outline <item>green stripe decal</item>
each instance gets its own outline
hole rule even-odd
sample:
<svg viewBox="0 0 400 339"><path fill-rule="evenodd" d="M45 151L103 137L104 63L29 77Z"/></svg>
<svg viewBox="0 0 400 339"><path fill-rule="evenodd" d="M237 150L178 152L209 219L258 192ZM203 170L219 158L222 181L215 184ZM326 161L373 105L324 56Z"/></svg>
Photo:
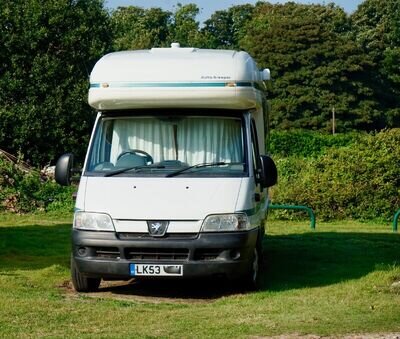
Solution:
<svg viewBox="0 0 400 339"><path fill-rule="evenodd" d="M228 87L229 82L113 82L109 83L91 83L89 88L152 88L156 87L161 88L180 88L211 87ZM257 88L258 84L250 82L238 82L234 83L236 87L252 87Z"/></svg>
<svg viewBox="0 0 400 339"><path fill-rule="evenodd" d="M255 85L251 82L237 82L236 85L238 87L252 87Z"/></svg>

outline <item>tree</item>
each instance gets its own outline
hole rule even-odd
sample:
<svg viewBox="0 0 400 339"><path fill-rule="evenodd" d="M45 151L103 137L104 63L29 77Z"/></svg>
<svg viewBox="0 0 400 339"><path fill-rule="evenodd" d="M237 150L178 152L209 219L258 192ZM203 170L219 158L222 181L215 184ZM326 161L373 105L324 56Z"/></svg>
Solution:
<svg viewBox="0 0 400 339"><path fill-rule="evenodd" d="M290 128L331 129L331 111L335 107L337 130L342 131L355 128L372 129L382 126L379 103L375 100L373 90L366 75L374 66L373 62L351 38L351 27L348 17L342 9L333 5L302 5L291 2L283 5L274 5L267 3L257 3L252 18L247 24L245 36L241 39L240 46L255 56L261 66L271 68L274 83L269 92L273 107L272 126L285 129Z"/></svg>
<svg viewBox="0 0 400 339"><path fill-rule="evenodd" d="M149 49L153 47L169 47L172 42L179 42L182 47L205 47L207 44L207 38L199 32L199 24L196 18L199 12L198 7L194 4L183 5L178 3L174 13L157 8L144 9L139 7L132 6L126 7L120 7L112 13L111 18L113 28L114 42L114 50L126 50Z"/></svg>
<svg viewBox="0 0 400 339"><path fill-rule="evenodd" d="M164 11L160 8L155 8L145 9L133 6L127 7L120 7L112 13L111 18L114 40L114 50L125 50L146 49L154 47L165 47L167 43L167 38L169 34L169 28L171 24L171 12Z"/></svg>
<svg viewBox="0 0 400 339"><path fill-rule="evenodd" d="M199 32L199 22L195 20L199 12L199 8L195 4L191 4L183 5L178 2L177 8L173 16L171 24L169 28L169 43L174 42L179 42L182 47L201 47L203 44L202 37Z"/></svg>
<svg viewBox="0 0 400 339"><path fill-rule="evenodd" d="M359 6L357 10L351 17L356 38L363 48L364 52L370 56L376 65L374 72L371 76L378 79L378 85L375 90L378 100L384 104L384 108L386 123L389 127L400 127L400 121L400 46L400 0L389 0L385 1L375 0L366 0Z"/></svg>
<svg viewBox="0 0 400 339"><path fill-rule="evenodd" d="M226 10L217 11L211 15L210 19L206 20L204 23L204 28L201 30L204 35L208 37L209 44L208 48L220 48L239 49L239 42L245 32L244 27L245 29L246 24L251 18L254 9L253 5L248 4L243 5L233 6Z"/></svg>
<svg viewBox="0 0 400 339"><path fill-rule="evenodd" d="M0 0L0 80L0 147L14 153L19 153L36 165L47 163L61 153L68 150L83 156L94 117L86 102L88 83L88 75L95 61L110 48L111 39L108 16L100 0L34 0L16 1Z"/></svg>

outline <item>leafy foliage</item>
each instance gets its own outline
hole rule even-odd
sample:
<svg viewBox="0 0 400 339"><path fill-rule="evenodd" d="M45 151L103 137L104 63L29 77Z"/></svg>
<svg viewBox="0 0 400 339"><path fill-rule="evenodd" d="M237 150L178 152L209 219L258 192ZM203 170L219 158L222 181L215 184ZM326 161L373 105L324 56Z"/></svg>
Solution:
<svg viewBox="0 0 400 339"><path fill-rule="evenodd" d="M170 42L179 42L182 47L190 47L198 45L199 39L200 41L199 24L197 20L196 22L196 17L199 12L199 8L194 4L182 5L178 3L176 12L174 14L172 23L170 29L170 37L169 35Z"/></svg>
<svg viewBox="0 0 400 339"><path fill-rule="evenodd" d="M390 220L400 205L400 129L392 129L373 135L366 135L360 138L352 145L337 148L333 147L319 157L313 158L290 157L278 159L277 163L281 180L273 193L273 203L305 204L313 208L320 219L345 218L370 219L380 217Z"/></svg>
<svg viewBox="0 0 400 339"><path fill-rule="evenodd" d="M142 49L156 47L164 47L169 33L169 28L171 17L171 12L166 12L159 8L152 8L147 10L139 7L130 6L128 7L120 7L112 13L111 18L114 39L113 44L114 50L119 50Z"/></svg>
<svg viewBox="0 0 400 339"><path fill-rule="evenodd" d="M11 163L0 158L0 211L5 211L19 213L33 212L38 210L47 211L72 211L73 205L72 193L75 191L76 187L62 187L45 177L41 176L39 172L34 171L28 173L21 171L18 167Z"/></svg>
<svg viewBox="0 0 400 339"><path fill-rule="evenodd" d="M149 49L153 47L168 47L173 42L179 42L183 47L203 45L203 40L199 30L199 24L196 17L199 12L198 7L194 4L182 5L178 3L176 11L174 13L157 8L144 9L136 6L120 7L110 15L113 29L114 43L114 50Z"/></svg>
<svg viewBox="0 0 400 339"><path fill-rule="evenodd" d="M351 133L332 135L325 134L304 130L295 130L293 131L272 131L270 135L269 144L269 151L273 156L284 157L295 156L299 157L314 158L324 154L329 148L334 147L352 146L356 142L363 136L359 133Z"/></svg>
<svg viewBox="0 0 400 339"><path fill-rule="evenodd" d="M380 104L374 100L373 93L368 76L375 64L350 37L350 21L342 9L333 5L303 5L290 2L283 5L259 4L254 10L252 20L247 24L246 33L240 45L254 55L262 66L271 67L274 83L269 93L272 104L272 127L278 127L282 129L301 128L331 130L331 111L335 108L337 130L342 131L356 128L361 129L382 128Z"/></svg>
<svg viewBox="0 0 400 339"><path fill-rule="evenodd" d="M376 65L374 73L370 75L378 80L377 87L374 88L375 100L381 102L386 116L386 122L387 126L400 126L400 70L399 66L400 62L400 1L396 0L378 1L380 0L365 0L351 17L355 38L362 47L365 53L371 57Z"/></svg>
<svg viewBox="0 0 400 339"><path fill-rule="evenodd" d="M84 150L83 145L87 142L94 116L85 101L88 84L87 79L88 73L96 60L109 49L111 39L108 26L108 14L103 10L101 0L37 0L15 1L0 0L0 44L2 48L0 55L0 144L13 153L21 152L26 158L36 164L44 164L67 148L82 157Z"/></svg>
<svg viewBox="0 0 400 339"><path fill-rule="evenodd" d="M244 5L232 6L226 10L216 11L209 19L204 22L204 28L202 28L202 32L207 38L209 48L236 49L240 49L239 42L242 39L245 32L244 28L249 20L251 19L254 8L251 4L246 4Z"/></svg>

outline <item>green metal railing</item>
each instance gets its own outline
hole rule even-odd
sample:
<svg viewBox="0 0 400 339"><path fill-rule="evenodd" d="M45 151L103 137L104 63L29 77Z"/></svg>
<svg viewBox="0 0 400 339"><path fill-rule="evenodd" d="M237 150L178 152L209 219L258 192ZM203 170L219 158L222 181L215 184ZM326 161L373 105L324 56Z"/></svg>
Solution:
<svg viewBox="0 0 400 339"><path fill-rule="evenodd" d="M313 211L310 207L306 206L298 205L275 205L271 204L270 203L269 208L274 209L281 209L300 210L305 210L308 214L310 218L310 228L313 230L315 230L316 226L316 222L315 215Z"/></svg>
<svg viewBox="0 0 400 339"><path fill-rule="evenodd" d="M310 218L310 228L315 231L316 225L316 220L315 215L313 211L310 207L306 206L298 205L277 205L271 204L270 203L269 208L274 209L282 209L301 210L305 210L308 214ZM393 220L393 224L392 228L393 232L397 232L398 230L398 221L400 217L400 208L395 214Z"/></svg>
<svg viewBox="0 0 400 339"><path fill-rule="evenodd" d="M393 232L397 232L398 228L398 220L400 216L400 209L395 213L393 221Z"/></svg>

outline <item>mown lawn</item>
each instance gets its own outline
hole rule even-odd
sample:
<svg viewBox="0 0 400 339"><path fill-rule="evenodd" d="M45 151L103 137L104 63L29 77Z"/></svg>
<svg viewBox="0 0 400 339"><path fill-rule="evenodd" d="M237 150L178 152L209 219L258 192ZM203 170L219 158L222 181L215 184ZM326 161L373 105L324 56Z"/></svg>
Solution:
<svg viewBox="0 0 400 339"><path fill-rule="evenodd" d="M27 216L0 215L0 337L156 337L245 337L287 334L339 335L347 333L375 333L400 332L400 288L393 283L400 280L400 235L391 233L390 225L361 224L356 222L318 223L316 232L309 231L308 222L285 222L271 221L268 225L267 236L264 241L266 262L263 290L249 294L226 286L224 281L178 282L168 283L160 281L156 283L106 286L95 296L74 293L69 287L70 216L31 215Z"/></svg>

